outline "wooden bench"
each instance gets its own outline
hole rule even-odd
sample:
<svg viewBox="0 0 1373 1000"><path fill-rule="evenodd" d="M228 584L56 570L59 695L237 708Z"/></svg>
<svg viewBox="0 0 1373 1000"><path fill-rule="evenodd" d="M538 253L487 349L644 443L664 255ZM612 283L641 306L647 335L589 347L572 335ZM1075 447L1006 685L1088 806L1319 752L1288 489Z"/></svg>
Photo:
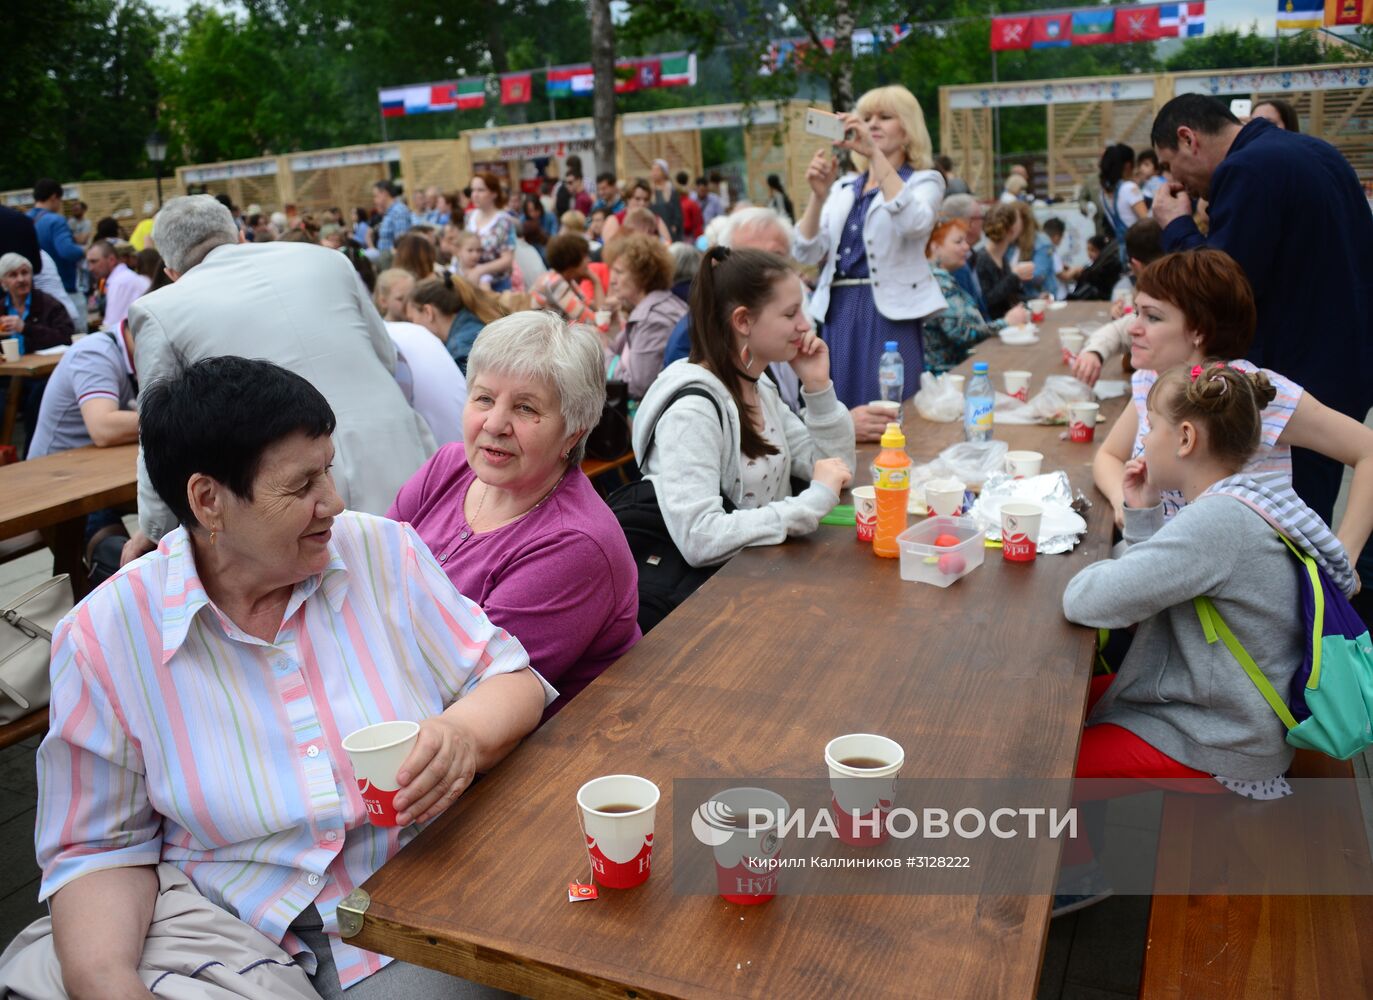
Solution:
<svg viewBox="0 0 1373 1000"><path fill-rule="evenodd" d="M1155 895L1151 908L1140 996L1146 1000L1240 1000L1244 998L1320 1000L1348 1000L1373 997L1373 951L1364 939L1373 922L1373 896L1217 895ZM1166 796L1159 839L1159 865L1186 866L1199 838L1214 836L1214 826L1194 822L1202 797ZM1324 851L1367 859L1369 846L1362 815L1314 814L1302 818L1325 837ZM1352 765L1315 753L1298 750L1290 777L1355 779ZM1319 858L1293 858L1293 864L1319 864Z"/></svg>
<svg viewBox="0 0 1373 1000"><path fill-rule="evenodd" d="M22 741L32 736L45 734L48 728L49 714L47 706L5 725L0 725L0 749L6 748Z"/></svg>
<svg viewBox="0 0 1373 1000"><path fill-rule="evenodd" d="M621 484L628 482L624 468L634 461L634 454L631 450L618 458L610 461L587 459L581 463L581 468L584 474L595 484L596 478L607 473L618 471ZM598 491L605 495L605 491L597 486Z"/></svg>

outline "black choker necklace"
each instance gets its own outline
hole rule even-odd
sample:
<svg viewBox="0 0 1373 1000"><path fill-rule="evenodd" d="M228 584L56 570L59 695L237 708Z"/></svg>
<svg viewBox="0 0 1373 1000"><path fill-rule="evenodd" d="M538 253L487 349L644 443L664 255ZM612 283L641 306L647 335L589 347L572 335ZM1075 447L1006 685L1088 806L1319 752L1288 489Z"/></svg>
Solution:
<svg viewBox="0 0 1373 1000"><path fill-rule="evenodd" d="M761 376L751 376L742 371L735 368L741 378L750 383L756 384Z"/></svg>

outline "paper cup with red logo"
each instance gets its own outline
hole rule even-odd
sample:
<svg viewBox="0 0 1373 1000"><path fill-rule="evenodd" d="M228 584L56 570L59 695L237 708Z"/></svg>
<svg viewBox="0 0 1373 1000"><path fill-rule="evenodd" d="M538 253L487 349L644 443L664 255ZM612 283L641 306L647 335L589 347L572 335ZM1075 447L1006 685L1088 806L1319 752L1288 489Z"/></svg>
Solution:
<svg viewBox="0 0 1373 1000"><path fill-rule="evenodd" d="M389 827L398 825L394 800L399 789L397 774L416 742L420 728L418 723L411 721L391 721L372 725L357 730L345 737L342 744L351 761L356 781L370 821L373 825Z"/></svg>
<svg viewBox="0 0 1373 1000"><path fill-rule="evenodd" d="M1019 450L1008 452L1006 456L1006 471L1016 480L1039 475L1042 467L1043 455L1037 451Z"/></svg>
<svg viewBox="0 0 1373 1000"><path fill-rule="evenodd" d="M954 479L934 479L925 483L924 492L929 516L958 516L962 511L966 487L962 481Z"/></svg>
<svg viewBox="0 0 1373 1000"><path fill-rule="evenodd" d="M858 542L871 542L874 538L876 518L876 503L875 488L871 485L855 487L851 490L855 511L856 534Z"/></svg>
<svg viewBox="0 0 1373 1000"><path fill-rule="evenodd" d="M1036 559L1038 535L1044 508L1032 503L1017 502L1004 504L1001 509L1003 554L1004 559L1008 561L1028 562Z"/></svg>
<svg viewBox="0 0 1373 1000"><path fill-rule="evenodd" d="M966 376L961 374L947 373L942 378L945 383L951 387L961 395L965 394Z"/></svg>
<svg viewBox="0 0 1373 1000"><path fill-rule="evenodd" d="M1047 300L1043 299L1033 299L1026 304L1031 314L1031 318L1033 322L1038 323L1043 322L1047 308Z"/></svg>
<svg viewBox="0 0 1373 1000"><path fill-rule="evenodd" d="M1032 377L1032 372L1019 370L1004 371L1004 381L1006 394L1018 399L1023 402L1028 399L1030 382Z"/></svg>
<svg viewBox="0 0 1373 1000"><path fill-rule="evenodd" d="M790 808L784 797L766 789L745 787L725 790L715 794L698 808L692 817L692 829L696 839L713 849L719 893L726 901L740 905L756 905L772 899L778 891L778 869L773 863L781 851L780 830Z"/></svg>
<svg viewBox="0 0 1373 1000"><path fill-rule="evenodd" d="M632 888L645 882L650 875L655 813L660 794L656 785L647 779L632 775L609 775L594 779L581 786L577 795L585 844L596 884L607 888L622 889Z"/></svg>
<svg viewBox="0 0 1373 1000"><path fill-rule="evenodd" d="M904 762L904 749L892 739L872 734L849 734L832 739L825 748L825 759L829 771L832 795L831 808L835 817L839 840L852 845L874 847L887 839L886 819L893 806L896 781Z"/></svg>
<svg viewBox="0 0 1373 1000"><path fill-rule="evenodd" d="M1085 345L1086 338L1079 327L1062 327L1059 332L1059 336L1064 364L1072 364Z"/></svg>
<svg viewBox="0 0 1373 1000"><path fill-rule="evenodd" d="M1069 404L1067 408L1069 427L1069 439L1074 442L1087 443L1094 441L1095 428L1099 411L1099 404L1092 402L1075 402Z"/></svg>

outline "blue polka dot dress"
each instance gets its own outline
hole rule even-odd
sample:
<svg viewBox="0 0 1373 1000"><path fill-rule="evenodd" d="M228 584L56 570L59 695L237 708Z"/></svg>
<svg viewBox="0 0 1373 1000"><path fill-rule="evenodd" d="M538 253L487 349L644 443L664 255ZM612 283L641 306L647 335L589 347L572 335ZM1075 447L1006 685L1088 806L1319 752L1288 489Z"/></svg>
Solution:
<svg viewBox="0 0 1373 1000"><path fill-rule="evenodd" d="M877 369L886 341L896 341L904 363L905 379L903 398L911 398L919 388L919 373L924 370L921 320L891 320L877 311L871 284L832 287L826 316L819 332L829 347L831 359L831 375L838 398L849 408L880 398ZM870 275L863 230L867 213L873 198L881 196L879 186L863 194L868 176L864 173L851 182L855 188L854 204L845 223L837 254L835 281L847 279L867 279ZM904 183L914 171L912 167L904 164L898 171Z"/></svg>

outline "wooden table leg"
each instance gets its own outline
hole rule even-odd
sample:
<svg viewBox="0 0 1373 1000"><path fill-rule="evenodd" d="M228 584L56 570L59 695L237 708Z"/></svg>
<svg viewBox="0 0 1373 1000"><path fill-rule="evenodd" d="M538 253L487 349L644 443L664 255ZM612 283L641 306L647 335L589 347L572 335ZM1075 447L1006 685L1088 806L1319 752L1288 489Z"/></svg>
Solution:
<svg viewBox="0 0 1373 1000"><path fill-rule="evenodd" d="M24 381L22 377L17 375L10 378L9 391L3 417L3 424L0 424L0 444L14 444L13 437Z"/></svg>
<svg viewBox="0 0 1373 1000"><path fill-rule="evenodd" d="M90 590L89 579L84 562L85 534L85 515L63 522L40 531L54 555L53 575L69 574L74 599L79 602Z"/></svg>

